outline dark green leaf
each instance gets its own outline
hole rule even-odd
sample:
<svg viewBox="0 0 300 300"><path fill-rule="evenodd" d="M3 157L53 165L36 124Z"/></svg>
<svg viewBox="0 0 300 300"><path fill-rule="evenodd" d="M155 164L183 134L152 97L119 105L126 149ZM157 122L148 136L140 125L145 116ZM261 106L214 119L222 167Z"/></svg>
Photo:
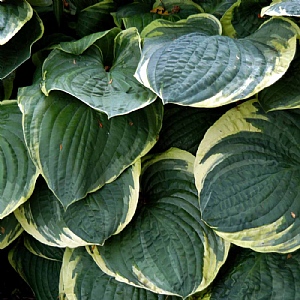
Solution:
<svg viewBox="0 0 300 300"><path fill-rule="evenodd" d="M162 119L162 104L157 101L143 109L124 116L115 117L108 120L105 114L96 111L70 95L55 90L47 97L42 94L38 85L20 89L19 94L19 101L24 119L24 132L28 148L34 162L46 180L48 185L61 202L65 208L74 202L85 197L87 193L95 191L105 184L114 180L130 165L143 156L153 147L161 127Z"/></svg>
<svg viewBox="0 0 300 300"><path fill-rule="evenodd" d="M18 222L13 213L12 213L0 220L0 249L3 249L13 242L17 237L19 237L23 230L20 223Z"/></svg>

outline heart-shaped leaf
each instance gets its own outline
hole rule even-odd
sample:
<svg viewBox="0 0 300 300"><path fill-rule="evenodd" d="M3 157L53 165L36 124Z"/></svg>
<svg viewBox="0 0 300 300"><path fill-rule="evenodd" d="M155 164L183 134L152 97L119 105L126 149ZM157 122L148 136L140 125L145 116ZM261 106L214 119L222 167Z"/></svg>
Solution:
<svg viewBox="0 0 300 300"><path fill-rule="evenodd" d="M134 218L126 228L119 234L108 239L103 247L93 246L89 248L92 256L103 271L109 275L113 276L118 280L139 287L143 287L157 293L180 296L185 298L194 293L203 289L211 283L227 256L229 244L219 237L202 221L194 181L193 170L194 156L183 150L173 148L164 153L156 156L151 156L144 160L142 171L141 186L140 207Z"/></svg>
<svg viewBox="0 0 300 300"><path fill-rule="evenodd" d="M130 114L109 119L105 114L94 110L72 96L55 90L47 97L42 94L38 86L31 86L19 90L19 102L23 115L24 134L29 151L34 162L41 172L50 188L61 202L65 208L74 202L85 197L87 193L95 191L105 184L114 180L130 165L149 151L156 142L162 123L162 104L158 101L136 112Z"/></svg>
<svg viewBox="0 0 300 300"><path fill-rule="evenodd" d="M126 114L146 106L152 103L156 99L156 95L137 81L133 76L139 61L141 53L140 46L140 36L135 28L130 28L118 34L115 39L114 46L114 61L108 66L104 66L101 50L96 46L91 46L81 55L66 53L57 49L53 50L44 63L43 68L44 85L43 90L46 95L52 90L62 90L76 97L93 108L106 113L110 117Z"/></svg>
<svg viewBox="0 0 300 300"><path fill-rule="evenodd" d="M29 198L33 191L38 174L37 170L29 156L25 143L22 128L22 115L15 100L11 101L7 101L0 102L0 151L1 155L0 162L0 219L1 219L8 215Z"/></svg>
<svg viewBox="0 0 300 300"><path fill-rule="evenodd" d="M218 18L221 18L224 14L236 1L237 0L194 0L194 2L198 3L204 10L204 12L209 13L214 15Z"/></svg>
<svg viewBox="0 0 300 300"><path fill-rule="evenodd" d="M112 277L102 272L92 258L83 247L80 247L75 249L70 249L68 247L65 251L62 268L60 286L60 295L64 295L68 299L83 299L96 300L100 299L111 300L122 300L126 299L139 300L178 300L179 298L172 296L158 295L144 289L134 287L117 281Z"/></svg>
<svg viewBox="0 0 300 300"><path fill-rule="evenodd" d="M216 107L250 97L279 79L286 71L295 54L297 36L299 32L298 26L290 20L282 18L274 18L264 24L255 33L243 39L236 40L226 36L212 35L207 35L207 31L190 33L171 40L165 35L150 37L144 42L143 54L135 75L137 79L147 87L151 89L166 103L172 103L197 107ZM205 15L202 20L215 24Z"/></svg>
<svg viewBox="0 0 300 300"><path fill-rule="evenodd" d="M196 185L199 192L200 206L203 220L225 239L243 247L248 247L261 252L287 252L297 250L300 246L300 217L300 205L299 201L300 189L300 158L300 131L299 122L300 110L280 111L265 113L256 101L252 100L232 109L222 116L207 132L199 147L196 157L195 166Z"/></svg>
<svg viewBox="0 0 300 300"><path fill-rule="evenodd" d="M52 246L63 247L75 247L95 244L102 245L111 235L119 233L128 223L132 218L136 209L138 200L139 190L140 160L133 165L129 167L115 180L111 183L107 184L96 192L87 195L87 197L69 206L66 211L54 195L48 188L44 181L39 182L31 198L22 206L15 210L15 214L24 229L42 243ZM56 218L52 217L56 214Z"/></svg>
<svg viewBox="0 0 300 300"><path fill-rule="evenodd" d="M300 15L300 1L298 0L275 0L277 1L272 1L272 3L268 6L264 7L261 12L261 15L280 16L295 16L299 17Z"/></svg>

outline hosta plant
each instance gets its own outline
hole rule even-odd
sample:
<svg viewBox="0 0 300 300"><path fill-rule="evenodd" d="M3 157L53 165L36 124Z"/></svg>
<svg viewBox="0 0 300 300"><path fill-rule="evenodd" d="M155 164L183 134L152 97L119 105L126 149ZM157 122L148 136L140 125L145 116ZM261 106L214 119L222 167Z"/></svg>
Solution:
<svg viewBox="0 0 300 300"><path fill-rule="evenodd" d="M0 4L0 249L9 248L8 261L32 289L37 299L163 300L168 299L276 299L295 300L300 298L299 282L300 214L300 127L299 0L240 0L236 1L214 0L130 0L126 1L100 0L4 0Z"/></svg>

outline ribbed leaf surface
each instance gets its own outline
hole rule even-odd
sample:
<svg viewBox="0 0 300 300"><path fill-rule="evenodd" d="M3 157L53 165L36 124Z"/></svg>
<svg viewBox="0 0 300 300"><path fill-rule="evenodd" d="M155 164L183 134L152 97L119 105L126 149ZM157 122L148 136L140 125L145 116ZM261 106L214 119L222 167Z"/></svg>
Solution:
<svg viewBox="0 0 300 300"><path fill-rule="evenodd" d="M287 252L297 250L300 246L300 232L299 228L300 205L299 201L300 189L299 179L300 175L299 157L300 153L300 141L299 110L283 111L264 113L258 103L254 101L249 101L234 108L221 117L207 132L199 147L196 157L195 168L196 185L199 192L202 219L222 237L240 246L249 247L261 252Z"/></svg>
<svg viewBox="0 0 300 300"><path fill-rule="evenodd" d="M108 239L103 247L90 247L90 253L103 271L121 281L140 287L144 287L157 293L181 296L185 298L209 285L216 275L227 256L229 245L220 238L202 222L199 207L193 176L193 167L194 157L187 152L174 148L163 154L148 158L144 163L142 170L140 208L131 222L121 233Z"/></svg>
<svg viewBox="0 0 300 300"><path fill-rule="evenodd" d="M261 14L261 15L280 16L295 16L299 17L300 15L300 1L298 0L275 0L277 1L272 1L271 5L263 8Z"/></svg>
<svg viewBox="0 0 300 300"><path fill-rule="evenodd" d="M10 38L10 40L0 47L0 66L1 64L0 73L0 79L3 79L30 57L31 53L31 48L34 43L41 38L43 33L44 29L42 22L38 16L37 13L33 13L32 17L17 33L17 34ZM7 21L9 20L4 20L4 24L5 26ZM0 7L2 7L2 1ZM1 26L1 19L0 24Z"/></svg>
<svg viewBox="0 0 300 300"><path fill-rule="evenodd" d="M254 33L246 38L237 40L225 36L213 35L207 35L207 31L189 33L170 41L164 34L147 39L144 44L143 54L135 75L137 79L147 87L151 89L166 103L172 103L197 107L216 107L250 97L279 79L287 70L296 50L296 39L299 29L293 22L282 18L274 18L267 22ZM203 19L212 20L204 15Z"/></svg>
<svg viewBox="0 0 300 300"><path fill-rule="evenodd" d="M75 247L93 244L103 244L108 237L121 231L133 217L137 205L139 192L140 160L137 163L126 170L114 181L105 185L104 187L69 206L66 211L54 195L43 181L39 183L32 196L25 204L15 211L15 215L26 231L44 244L61 247ZM57 218L52 218L54 214Z"/></svg>
<svg viewBox="0 0 300 300"><path fill-rule="evenodd" d="M236 253L235 260L225 266L228 268L223 273L213 284L209 293L202 299L213 300L234 300L247 299L251 300L264 299L280 300L284 299L295 300L299 299L300 289L299 285L300 275L300 255L299 251L287 255L271 253L267 254L254 252L248 249L240 249Z"/></svg>
<svg viewBox="0 0 300 300"><path fill-rule="evenodd" d="M38 173L36 168L30 158L25 143L22 128L22 115L19 109L16 101L3 101L0 105L0 219L1 219L13 212L17 207L23 203L29 198L33 191Z"/></svg>
<svg viewBox="0 0 300 300"><path fill-rule="evenodd" d="M23 229L20 223L18 222L13 213L12 213L0 220L0 249L3 249L13 242L16 238L20 236L20 235L23 231Z"/></svg>
<svg viewBox="0 0 300 300"><path fill-rule="evenodd" d="M126 299L135 300L175 300L180 298L155 294L144 289L134 287L117 281L112 277L102 272L101 270L84 248L80 247L81 248L72 249L66 248L62 267L60 287L61 286L60 294L65 296L68 299L81 300L85 299L92 300L97 300L101 299L110 300L122 300Z"/></svg>
<svg viewBox="0 0 300 300"><path fill-rule="evenodd" d="M158 101L143 109L124 116L115 117L109 120L105 114L96 111L70 95L55 90L47 97L41 93L38 86L32 86L19 90L19 99L20 105L23 115L24 131L27 144L34 162L41 171L49 186L61 202L65 208L74 202L85 197L87 193L97 190L106 183L114 180L124 170L149 151L155 143L162 123L162 104Z"/></svg>
<svg viewBox="0 0 300 300"><path fill-rule="evenodd" d="M209 13L214 15L218 18L221 18L226 11L237 1L235 0L194 0L194 2L198 3L204 10L204 12Z"/></svg>
<svg viewBox="0 0 300 300"><path fill-rule="evenodd" d="M16 1L1 2L0 7L0 17L1 15L0 24L0 45L3 45L9 41L24 25L28 21L32 18L33 14L33 10L26 0L14 0Z"/></svg>
<svg viewBox="0 0 300 300"><path fill-rule="evenodd" d="M37 300L57 300L59 295L59 279L61 266L61 262L46 259L33 254L21 243L19 243L9 252L9 262L13 267L23 278L29 285L33 291L35 295Z"/></svg>
<svg viewBox="0 0 300 300"><path fill-rule="evenodd" d="M91 46L83 53L79 55L65 52L57 49L53 50L49 56L45 61L43 67L43 73L44 85L43 90L46 95L52 90L62 90L76 97L88 105L97 110L104 112L110 117L126 114L146 106L152 103L156 99L156 95L137 81L133 76L139 61L141 53L140 46L140 36L135 28L131 28L123 31L115 37L114 49L109 49L114 52L114 59L111 65L105 66L104 64L101 50L96 46Z"/></svg>

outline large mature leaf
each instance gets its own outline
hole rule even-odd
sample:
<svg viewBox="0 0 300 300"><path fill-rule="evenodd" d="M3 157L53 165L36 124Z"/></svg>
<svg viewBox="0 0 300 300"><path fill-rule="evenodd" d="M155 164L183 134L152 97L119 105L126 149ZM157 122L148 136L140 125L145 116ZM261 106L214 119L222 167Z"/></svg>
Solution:
<svg viewBox="0 0 300 300"><path fill-rule="evenodd" d="M102 272L101 270L83 247L73 249L66 249L65 251L61 274L60 291L60 295L64 296L67 299L81 300L82 299L97 300L101 299L110 300L122 300L126 299L135 300L162 300L166 299L171 300L179 299L180 298L155 294L144 289L134 287L117 281L113 278Z"/></svg>
<svg viewBox="0 0 300 300"><path fill-rule="evenodd" d="M11 39L2 46L0 46L0 79L4 78L30 57L31 53L31 47L36 41L42 37L44 29L42 22L35 12L32 17Z"/></svg>
<svg viewBox="0 0 300 300"><path fill-rule="evenodd" d="M181 36L171 41L163 33L160 37L148 38L144 45L143 54L135 75L138 80L151 89L166 103L172 103L197 107L216 107L242 99L247 98L278 80L287 70L296 50L296 40L299 29L294 23L287 19L281 18L274 18L264 23L262 27L253 34L243 39L236 40L225 36L209 35L204 32L195 32Z"/></svg>
<svg viewBox="0 0 300 300"><path fill-rule="evenodd" d="M10 99L11 95L12 95L13 87L13 83L15 78L16 72L12 72L6 77L2 80L0 80L0 98L1 102L3 100Z"/></svg>
<svg viewBox="0 0 300 300"><path fill-rule="evenodd" d="M295 16L300 17L300 1L298 0L273 0L270 6L264 7L261 12L261 15L280 16Z"/></svg>
<svg viewBox="0 0 300 300"><path fill-rule="evenodd" d="M300 141L299 110L273 112L266 114L255 100L247 102L231 110L219 119L207 132L199 147L196 158L195 167L196 186L199 192L202 219L222 237L238 245L251 248L261 252L275 251L280 252L288 252L300 248L300 206L299 197L300 193L299 172Z"/></svg>
<svg viewBox="0 0 300 300"><path fill-rule="evenodd" d="M43 258L32 253L21 243L18 243L9 253L9 262L13 267L29 285L33 291L35 295L37 300L57 300L59 293L59 281L60 271L62 263L58 261L50 260ZM44 245L40 247L49 247Z"/></svg>
<svg viewBox="0 0 300 300"><path fill-rule="evenodd" d="M26 0L13 0L15 1L1 2L0 5L0 45L3 45L9 41L24 25L28 21L32 18L33 14L33 10L29 4Z"/></svg>
<svg viewBox="0 0 300 300"><path fill-rule="evenodd" d="M300 290L299 284L300 276L300 252L298 251L287 255L271 253L267 254L254 252L248 249L236 249L234 259L230 260L230 264L226 264L221 276L217 277L207 294L199 299L214 300L236 300L245 299L254 300L261 299L284 300L282 299L296 300L299 298Z"/></svg>
<svg viewBox="0 0 300 300"><path fill-rule="evenodd" d="M135 28L130 28L117 35L114 46L114 61L108 66L104 65L101 51L97 46L92 46L80 55L66 53L57 49L52 52L46 60L43 66L43 73L44 85L43 90L46 95L52 90L62 90L76 97L88 105L100 111L104 112L110 117L126 114L146 106L152 103L156 99L156 95L139 83L133 76L140 58L140 36Z"/></svg>
<svg viewBox="0 0 300 300"><path fill-rule="evenodd" d="M187 151L195 155L199 145L206 131L228 108L222 109L206 109L186 107L171 104L167 104L164 108L163 126L159 135L159 140L151 151L154 152L163 152L168 150L169 148L174 147Z"/></svg>
<svg viewBox="0 0 300 300"><path fill-rule="evenodd" d="M0 249L4 249L6 247L11 243L18 237L19 237L23 230L20 223L18 222L13 213L0 220Z"/></svg>
<svg viewBox="0 0 300 300"><path fill-rule="evenodd" d="M105 114L96 111L70 95L57 91L51 92L48 97L43 95L37 85L20 89L19 94L19 104L22 110L25 139L33 160L46 180L50 189L54 192L65 208L75 201L84 198L87 193L95 191L106 183L114 180L130 165L149 151L155 143L162 124L162 104L158 101L145 108L127 115L108 119Z"/></svg>
<svg viewBox="0 0 300 300"><path fill-rule="evenodd" d="M261 9L270 2L267 0L258 0L244 1L240 0L230 7L223 16L220 21L221 21L223 28L223 34L229 36L233 38L243 38L248 36L256 31L266 20L260 16Z"/></svg>
<svg viewBox="0 0 300 300"><path fill-rule="evenodd" d="M140 208L131 222L121 233L108 239L103 247L90 247L90 253L103 271L119 280L139 287L143 287L157 293L180 296L184 298L208 286L215 277L220 267L224 262L228 253L229 244L220 238L202 222L193 175L194 156L187 152L174 148L169 151L157 156L151 156L145 161L142 170Z"/></svg>
<svg viewBox="0 0 300 300"><path fill-rule="evenodd" d="M16 210L15 214L24 229L38 240L50 246L67 247L73 248L74 247L96 244L100 245L104 243L106 239L122 230L132 218L136 209L138 200L139 190L140 160L126 170L114 181L106 185L97 191L89 195L85 198L69 206L66 211L54 195L48 188L44 181L39 182L30 200Z"/></svg>
<svg viewBox="0 0 300 300"><path fill-rule="evenodd" d="M282 78L272 85L268 87L261 91L258 95L258 99L261 105L265 111L269 111L286 109L299 108L300 106L300 53L296 53L296 57L291 63L289 68Z"/></svg>
<svg viewBox="0 0 300 300"><path fill-rule="evenodd" d="M111 28L113 24L113 19L110 13L114 11L115 6L113 0L105 0L100 2L86 8L79 12L78 17L76 24L76 33L81 37L97 32Z"/></svg>
<svg viewBox="0 0 300 300"><path fill-rule="evenodd" d="M35 183L38 173L29 156L29 154L25 145L22 127L22 115L15 100L13 101L4 101L0 103L0 219L1 219L8 215L29 198L33 191Z"/></svg>

